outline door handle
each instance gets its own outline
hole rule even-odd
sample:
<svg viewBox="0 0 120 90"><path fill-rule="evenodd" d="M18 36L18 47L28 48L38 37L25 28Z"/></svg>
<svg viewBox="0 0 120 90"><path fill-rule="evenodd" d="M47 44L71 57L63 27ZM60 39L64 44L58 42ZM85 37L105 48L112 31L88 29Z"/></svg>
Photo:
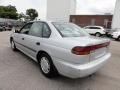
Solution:
<svg viewBox="0 0 120 90"><path fill-rule="evenodd" d="M24 38L21 39L24 40Z"/></svg>
<svg viewBox="0 0 120 90"><path fill-rule="evenodd" d="M36 45L40 45L40 42L36 42Z"/></svg>

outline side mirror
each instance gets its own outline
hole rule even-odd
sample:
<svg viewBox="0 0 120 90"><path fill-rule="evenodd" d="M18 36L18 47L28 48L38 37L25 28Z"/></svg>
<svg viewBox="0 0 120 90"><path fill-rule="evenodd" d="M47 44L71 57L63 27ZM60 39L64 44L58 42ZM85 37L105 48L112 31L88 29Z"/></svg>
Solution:
<svg viewBox="0 0 120 90"><path fill-rule="evenodd" d="M13 26L12 31L15 33L19 33L20 32L19 29L18 29L14 27Z"/></svg>
<svg viewBox="0 0 120 90"><path fill-rule="evenodd" d="M19 33L21 32L17 29L15 29L15 33Z"/></svg>

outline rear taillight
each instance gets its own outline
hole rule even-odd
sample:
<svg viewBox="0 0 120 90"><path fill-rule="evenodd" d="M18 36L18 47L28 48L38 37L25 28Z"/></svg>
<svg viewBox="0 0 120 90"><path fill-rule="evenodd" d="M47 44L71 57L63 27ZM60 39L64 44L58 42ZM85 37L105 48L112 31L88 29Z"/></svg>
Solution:
<svg viewBox="0 0 120 90"><path fill-rule="evenodd" d="M105 42L107 43L104 43L96 45L89 46L83 47L77 46L73 48L71 52L74 54L79 55L86 55L90 54L90 52L100 48L109 46L110 42Z"/></svg>
<svg viewBox="0 0 120 90"><path fill-rule="evenodd" d="M90 47L83 47L77 46L72 49L72 53L78 55L85 55L90 54Z"/></svg>

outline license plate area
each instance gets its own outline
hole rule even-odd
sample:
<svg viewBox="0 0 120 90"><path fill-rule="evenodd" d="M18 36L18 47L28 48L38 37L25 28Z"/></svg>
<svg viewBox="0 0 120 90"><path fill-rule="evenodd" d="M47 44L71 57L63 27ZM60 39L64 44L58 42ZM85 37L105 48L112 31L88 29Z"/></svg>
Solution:
<svg viewBox="0 0 120 90"><path fill-rule="evenodd" d="M101 57L105 55L107 52L108 54L108 47L102 47L104 48L97 49L93 51L91 51L90 56L90 61L96 60Z"/></svg>

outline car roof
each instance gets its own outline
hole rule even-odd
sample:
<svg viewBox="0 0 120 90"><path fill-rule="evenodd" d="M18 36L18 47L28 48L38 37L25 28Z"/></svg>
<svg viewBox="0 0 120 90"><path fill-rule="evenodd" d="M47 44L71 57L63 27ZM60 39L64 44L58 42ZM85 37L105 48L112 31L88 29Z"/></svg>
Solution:
<svg viewBox="0 0 120 90"><path fill-rule="evenodd" d="M59 20L34 20L36 21L31 21L27 23L34 22L32 23L37 22L65 22L67 21Z"/></svg>

